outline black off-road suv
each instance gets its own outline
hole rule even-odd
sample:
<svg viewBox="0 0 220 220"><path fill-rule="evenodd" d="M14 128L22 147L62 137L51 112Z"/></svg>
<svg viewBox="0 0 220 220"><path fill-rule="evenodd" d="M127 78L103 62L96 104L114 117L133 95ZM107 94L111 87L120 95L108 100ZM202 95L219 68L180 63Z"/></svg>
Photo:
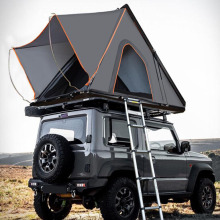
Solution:
<svg viewBox="0 0 220 220"><path fill-rule="evenodd" d="M86 209L100 208L104 219L127 220L133 220L137 218L139 210L139 201L136 186L134 170L130 149L130 143L125 113L113 110L87 107L73 110L50 114L42 116L38 134L33 163L33 178L29 182L29 186L35 191L34 208L41 219L64 219L70 211L73 203L82 204ZM214 184L215 180L211 160L206 156L191 151L189 142L180 142L172 124L163 119L158 119L151 117L146 117L150 146L152 150L153 159L162 204L169 202L185 202L190 200L192 209L196 213L212 213L216 203L216 194ZM142 189L144 194L144 202L149 205L156 201L152 179L143 181ZM148 155L138 155L137 159L140 176L151 176ZM143 131L132 127L133 138L135 147L140 150L146 149ZM140 124L141 117L133 111L132 124Z"/></svg>

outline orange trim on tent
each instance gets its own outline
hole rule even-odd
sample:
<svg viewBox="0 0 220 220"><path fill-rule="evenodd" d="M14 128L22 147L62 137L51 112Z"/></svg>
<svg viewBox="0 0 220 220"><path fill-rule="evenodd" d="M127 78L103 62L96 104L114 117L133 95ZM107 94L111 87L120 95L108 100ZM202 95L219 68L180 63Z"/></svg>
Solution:
<svg viewBox="0 0 220 220"><path fill-rule="evenodd" d="M30 85L34 93L34 98L32 99L35 99L36 95L36 94L31 83L30 82L30 81L22 64L15 50L16 49L18 49L26 46L32 43L40 37L40 36L45 30L48 26L50 22L53 18L54 18L55 14L50 20L48 23L36 38L30 42L19 47L16 47L12 48L15 53L18 60L20 64L24 71Z"/></svg>
<svg viewBox="0 0 220 220"><path fill-rule="evenodd" d="M18 49L26 46L32 43L40 37L40 36L45 30L48 26L50 22L51 22L55 15L50 19L50 21L48 23L36 38L30 42L19 47L15 47L12 49Z"/></svg>
<svg viewBox="0 0 220 220"><path fill-rule="evenodd" d="M26 75L30 85L31 85L31 87L34 92L34 100L36 95L34 90L27 75L21 62L15 50L16 49L18 49L26 46L32 43L39 38L42 33L43 33L50 23L54 17L56 17L64 33L74 52L75 53L78 60L81 66L86 73L87 73L88 77L88 81L87 84L90 80L90 79L89 75L83 66L73 46L68 36L67 35L67 34L60 21L57 15L53 15L53 16L45 27L41 32L35 39L28 43L22 46L18 47L14 47L13 49L19 62L23 69Z"/></svg>
<svg viewBox="0 0 220 220"><path fill-rule="evenodd" d="M149 83L152 96L152 101L153 99L153 95L150 81L148 71L146 64L143 59L136 50L131 44L128 43L124 45L122 51L118 67L117 72L117 73L113 89L113 93L114 93L116 84L119 71L120 67L123 54L124 50L124 49L127 45L131 46L138 56L140 57L144 64L146 69L146 71L148 78Z"/></svg>
<svg viewBox="0 0 220 220"><path fill-rule="evenodd" d="M90 79L89 75L83 66L74 48L65 30L59 19L57 15L55 15L60 25L68 40L74 52L75 53L78 60L80 64L83 69L87 74L89 79L87 83L86 84L90 81Z"/></svg>
<svg viewBox="0 0 220 220"><path fill-rule="evenodd" d="M116 27L108 44L100 60L96 70L91 77L89 81L89 82L86 83L87 87L93 77L95 76L99 68L104 57L108 50L111 43L113 39L120 24L126 10L125 8L124 10Z"/></svg>
<svg viewBox="0 0 220 220"><path fill-rule="evenodd" d="M33 98L34 100L36 95L34 89L35 88L33 88L31 83L29 79L23 66L21 63L21 62L14 48L13 47L13 51L14 51L17 58L20 64L24 71L30 85L34 93L34 98Z"/></svg>
<svg viewBox="0 0 220 220"><path fill-rule="evenodd" d="M37 98L36 97L36 94L31 83L30 82L30 81L22 64L15 50L16 49L18 49L26 46L32 43L40 37L40 36L45 30L48 26L50 22L48 22L48 23L36 38L30 42L19 47L16 47L12 48L15 53L18 60L21 66L24 71L30 85L34 93L34 97L33 99ZM50 19L50 21L52 20L54 16Z"/></svg>
<svg viewBox="0 0 220 220"><path fill-rule="evenodd" d="M88 78L88 82L84 85L87 85L88 86L91 81L91 80L96 74L100 66L103 59L107 52L114 37L118 28L125 13L126 9L127 8L125 8L116 27L108 44L100 60L96 70L93 74L91 78L88 73L85 69L78 56L75 49L68 36L61 22L56 14L52 17L48 23L38 36L32 41L31 42L26 44L22 46L13 48L14 51L26 75L27 77L27 75L22 64L21 63L20 59L19 59L17 54L15 50L26 46L32 43L38 38L40 37L40 36L45 30L54 17L56 17L64 33L74 52L75 53L78 60L80 64L83 69L87 74L89 79ZM32 86L28 77L27 78L34 92L34 100L35 98L35 92Z"/></svg>

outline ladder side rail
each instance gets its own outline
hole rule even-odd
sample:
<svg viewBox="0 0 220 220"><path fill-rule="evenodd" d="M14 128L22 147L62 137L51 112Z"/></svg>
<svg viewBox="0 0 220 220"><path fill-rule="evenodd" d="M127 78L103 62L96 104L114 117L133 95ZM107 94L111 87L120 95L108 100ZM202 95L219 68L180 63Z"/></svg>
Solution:
<svg viewBox="0 0 220 220"><path fill-rule="evenodd" d="M135 173L137 186L137 189L139 197L140 207L142 215L143 220L146 220L145 211L144 206L142 193L140 181L139 176L137 165L136 155L135 153L135 149L133 141L133 138L131 130L131 126L128 126L129 135L130 139L130 143L132 154L133 161ZM125 98L125 109L127 121L128 125L130 125L130 120L128 112L127 100Z"/></svg>
<svg viewBox="0 0 220 220"><path fill-rule="evenodd" d="M151 150L149 141L147 129L144 116L143 107L141 102L139 106L140 107L140 111L142 116L142 123L144 127L145 141L146 141L147 149L149 152L149 159L150 163L151 171L153 177L157 177L155 176L155 172L153 162ZM161 204L160 199L158 187L156 178L153 179L155 191L158 205L159 209L160 219L162 220L164 219L163 216Z"/></svg>

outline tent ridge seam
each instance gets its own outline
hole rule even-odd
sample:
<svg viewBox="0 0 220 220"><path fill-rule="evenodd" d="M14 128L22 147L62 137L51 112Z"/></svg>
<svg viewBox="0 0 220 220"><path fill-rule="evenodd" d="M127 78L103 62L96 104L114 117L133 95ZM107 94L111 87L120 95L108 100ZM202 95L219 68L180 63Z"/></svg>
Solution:
<svg viewBox="0 0 220 220"><path fill-rule="evenodd" d="M87 83L86 82L86 86L89 81L90 81L90 77L88 73L85 69L78 56L75 49L68 36L60 20L56 14L55 15L61 27L69 42L74 52L75 53L78 60L81 66L86 73L87 73L88 77L89 78Z"/></svg>
<svg viewBox="0 0 220 220"><path fill-rule="evenodd" d="M88 82L86 83L87 87L91 81L95 76L98 71L99 68L108 50L115 35L120 24L123 17L125 13L126 9L125 8L121 16L115 29L109 42L100 60L96 70L90 78Z"/></svg>

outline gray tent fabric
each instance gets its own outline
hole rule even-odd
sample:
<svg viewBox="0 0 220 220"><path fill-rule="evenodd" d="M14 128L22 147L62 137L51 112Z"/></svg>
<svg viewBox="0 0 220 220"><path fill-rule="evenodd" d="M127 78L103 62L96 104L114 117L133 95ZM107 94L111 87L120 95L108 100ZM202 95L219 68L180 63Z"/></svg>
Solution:
<svg viewBox="0 0 220 220"><path fill-rule="evenodd" d="M85 70L91 77L95 72L98 66L98 64L106 48L117 25L124 10L117 10L110 12L105 12L88 14L66 15L62 15L58 17L65 31L77 53L78 57L82 64Z"/></svg>
<svg viewBox="0 0 220 220"><path fill-rule="evenodd" d="M55 55L57 61L61 67L73 56L74 52L71 47L67 39L67 38L59 24L59 23L55 16L50 23L50 27L48 24L40 35L32 42L28 44L18 48L14 48L15 51L25 71L31 85L35 93L35 96L38 97L51 81L59 71L55 63L52 55L51 50L49 39L49 28L51 32L51 39Z"/></svg>
<svg viewBox="0 0 220 220"><path fill-rule="evenodd" d="M151 45L130 9L126 4L125 6L114 11L86 14L64 15L57 15L53 16L49 23L42 32L35 40L28 44L14 49L21 64L35 93L36 100L40 101L59 96L75 92L83 92L98 91L99 93L108 94L115 96L134 96L138 98L142 98L158 104L169 106L174 106L184 111L185 107L185 102Z"/></svg>

